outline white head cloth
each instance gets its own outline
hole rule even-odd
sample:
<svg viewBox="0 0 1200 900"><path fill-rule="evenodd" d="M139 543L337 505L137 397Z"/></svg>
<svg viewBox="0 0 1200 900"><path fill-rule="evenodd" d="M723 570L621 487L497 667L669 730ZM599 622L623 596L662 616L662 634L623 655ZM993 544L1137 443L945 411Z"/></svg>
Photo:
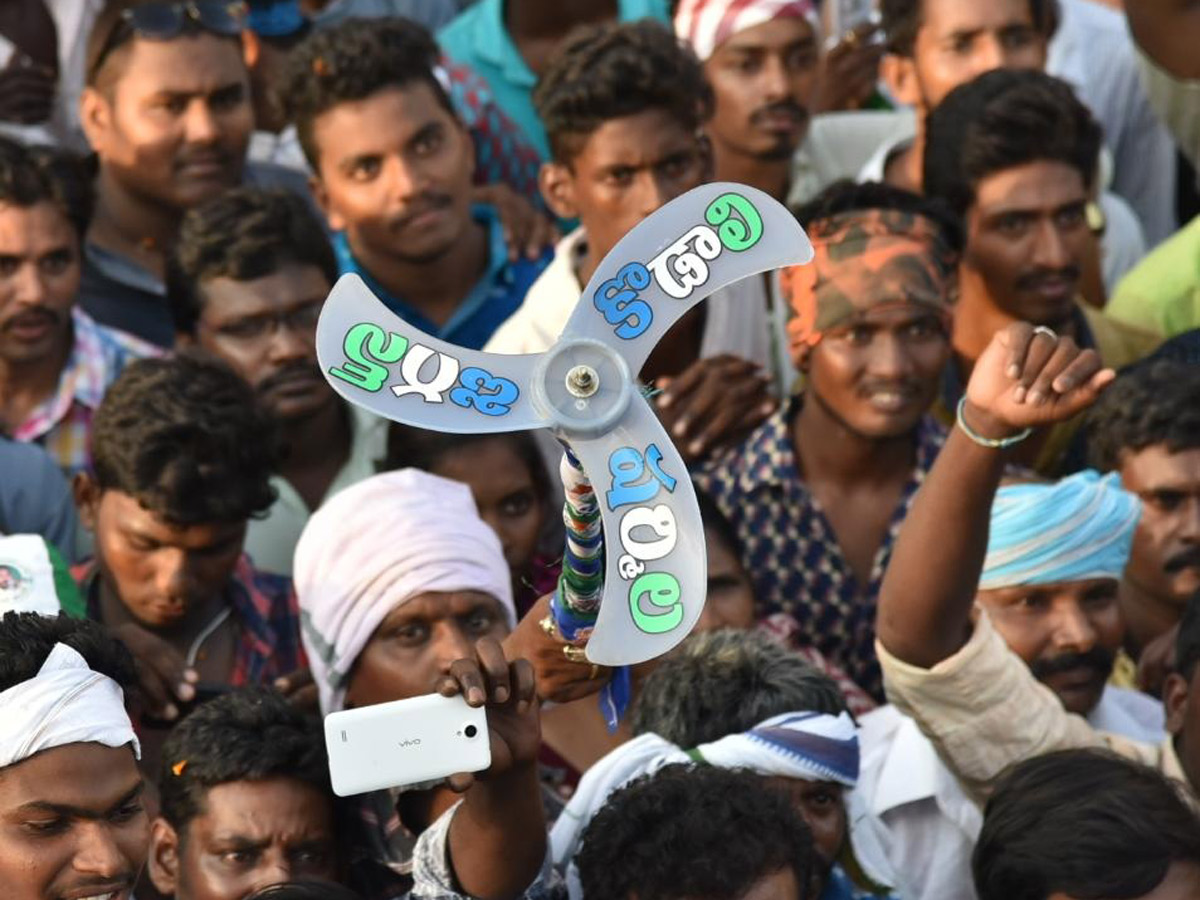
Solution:
<svg viewBox="0 0 1200 900"><path fill-rule="evenodd" d="M324 715L343 708L348 673L377 627L392 610L424 592L480 591L495 597L503 607L511 627L515 622L511 577L498 537L480 517L468 486L414 468L375 475L336 494L309 519L296 548L293 575L302 616L302 637L319 694Z"/></svg>
<svg viewBox="0 0 1200 900"><path fill-rule="evenodd" d="M123 690L111 678L90 669L82 656L71 647L58 642L51 650L36 676L0 693L0 768L18 763L39 752L68 744L92 742L115 748L131 745L135 755L140 759L140 745L125 708Z"/></svg>
<svg viewBox="0 0 1200 900"><path fill-rule="evenodd" d="M787 17L801 18L810 23L816 34L819 28L819 19L814 4L809 0L680 0L674 19L675 34L679 39L689 44L702 62L707 61L721 44L737 33L775 19Z"/></svg>
<svg viewBox="0 0 1200 900"><path fill-rule="evenodd" d="M551 830L551 848L555 867L569 870L587 826L613 792L637 777L654 773L666 765L697 762L731 768L748 768L762 775L835 782L851 789L857 782L859 761L857 727L848 712L835 716L809 712L784 714L768 719L749 731L727 736L687 752L655 734L644 734L616 748L592 766L581 779L579 787ZM581 894L576 874L569 871L568 882L572 898ZM849 820L856 820L852 811Z"/></svg>

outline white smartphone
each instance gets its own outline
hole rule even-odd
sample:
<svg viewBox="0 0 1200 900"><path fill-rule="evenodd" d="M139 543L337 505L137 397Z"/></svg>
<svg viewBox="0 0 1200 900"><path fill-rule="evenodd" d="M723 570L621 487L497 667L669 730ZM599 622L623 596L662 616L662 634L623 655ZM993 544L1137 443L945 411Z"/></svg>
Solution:
<svg viewBox="0 0 1200 900"><path fill-rule="evenodd" d="M324 723L332 787L335 794L344 796L438 780L457 773L482 771L492 765L485 707L471 708L461 696L448 697L432 694L424 696L333 713L327 716Z"/></svg>

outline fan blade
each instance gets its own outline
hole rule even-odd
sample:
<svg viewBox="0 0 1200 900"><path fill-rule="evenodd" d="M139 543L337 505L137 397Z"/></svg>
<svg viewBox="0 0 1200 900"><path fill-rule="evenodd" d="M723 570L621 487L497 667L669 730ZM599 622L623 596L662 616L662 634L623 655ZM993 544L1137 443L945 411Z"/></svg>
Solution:
<svg viewBox="0 0 1200 900"><path fill-rule="evenodd" d="M691 308L718 289L752 275L785 266L806 264L814 254L803 228L783 205L758 189L734 183L715 183L698 187L664 205L626 234L599 264L558 341L580 338L599 339L621 353L635 377L663 334Z"/></svg>
<svg viewBox="0 0 1200 900"><path fill-rule="evenodd" d="M357 274L346 274L339 279L322 308L317 330L317 355L323 374L336 391L347 400L388 419L423 428L454 433L502 432L544 427L548 422L536 411L528 388L538 355L499 355L470 350L439 340L410 325L383 305Z"/></svg>
<svg viewBox="0 0 1200 900"><path fill-rule="evenodd" d="M683 461L646 400L635 395L618 423L601 435L565 435L595 489L600 503L605 549L605 585L597 621L586 648L589 661L606 666L634 665L666 653L688 635L702 611L707 591L706 552L703 526L692 482Z"/></svg>

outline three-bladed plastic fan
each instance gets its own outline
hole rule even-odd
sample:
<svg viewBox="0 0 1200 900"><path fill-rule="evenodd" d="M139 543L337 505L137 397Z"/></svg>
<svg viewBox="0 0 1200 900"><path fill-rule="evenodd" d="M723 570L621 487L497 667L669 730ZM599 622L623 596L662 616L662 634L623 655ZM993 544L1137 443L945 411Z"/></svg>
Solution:
<svg viewBox="0 0 1200 900"><path fill-rule="evenodd" d="M703 529L694 492L685 465L634 380L661 336L699 301L728 284L759 272L809 262L814 252L800 225L781 204L758 190L737 184L717 183L700 187L670 202L630 231L599 264L558 341L543 354L505 355L473 351L443 342L406 323L384 306L355 274L342 276L323 307L317 331L317 355L327 379L344 398L383 417L422 428L458 433L498 432L545 428L570 445L600 497L605 546L604 593L597 622L586 648L589 660L608 667L635 664L665 653L686 636L702 612L706 591L706 561Z"/></svg>

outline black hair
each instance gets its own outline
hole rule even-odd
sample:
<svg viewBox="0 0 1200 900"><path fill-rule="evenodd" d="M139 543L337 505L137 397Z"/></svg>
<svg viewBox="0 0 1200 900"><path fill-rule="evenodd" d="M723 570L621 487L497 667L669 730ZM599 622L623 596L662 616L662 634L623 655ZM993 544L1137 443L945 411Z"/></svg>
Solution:
<svg viewBox="0 0 1200 900"><path fill-rule="evenodd" d="M924 22L924 0L880 0L879 11L889 53L909 58L913 56L918 33ZM1056 0L1029 0L1031 16L1035 27L1048 36L1053 32L1057 19Z"/></svg>
<svg viewBox="0 0 1200 900"><path fill-rule="evenodd" d="M125 13L134 7L162 1L158 0L107 0L95 19L89 32L85 50L85 81L88 86L99 88L106 87L116 80L117 64L127 53L136 35L134 29L126 22ZM224 36L215 34L205 29L190 17L185 17L180 36L204 34L239 43L241 39L236 35Z"/></svg>
<svg viewBox="0 0 1200 900"><path fill-rule="evenodd" d="M277 496L269 481L279 453L272 417L258 403L251 387L223 362L200 354L181 354L171 358L142 359L131 363L110 387L96 413L92 428L92 466L98 488L130 494L145 508L177 526L237 522L265 513Z"/></svg>
<svg viewBox="0 0 1200 900"><path fill-rule="evenodd" d="M942 242L953 257L960 257L965 247L965 235L959 219L943 201L924 196L881 182L860 182L844 179L832 183L809 201L793 209L793 213L802 226L807 227L813 222L850 212L872 210L888 210L920 216L937 225Z"/></svg>
<svg viewBox="0 0 1200 900"><path fill-rule="evenodd" d="M633 900L634 896L670 900L725 900L742 896L759 881L784 869L792 869L797 885L796 900L808 900L814 867L811 832L784 792L769 787L761 776L749 771L705 766L672 765L632 782L613 793L586 828L576 860L586 900Z"/></svg>
<svg viewBox="0 0 1200 900"><path fill-rule="evenodd" d="M300 711L278 693L260 686L234 690L201 704L172 730L163 748L159 780L162 815L178 832L206 809L207 793L216 786L241 781L255 781L283 777L296 779L332 797L328 773L328 764L320 722Z"/></svg>
<svg viewBox="0 0 1200 900"><path fill-rule="evenodd" d="M331 286L337 279L337 263L323 227L306 201L290 191L238 187L190 210L184 217L177 242L169 258L166 271L167 295L177 332L193 335L204 306L203 283L221 277L244 281L269 276L288 263L319 267Z"/></svg>
<svg viewBox="0 0 1200 900"><path fill-rule="evenodd" d="M1074 168L1089 190L1095 179L1102 137L1101 127L1066 83L1039 71L997 69L955 88L927 117L923 176L926 195L943 199L956 215L964 216L974 202L978 183L996 173L1038 161L1060 162Z"/></svg>
<svg viewBox="0 0 1200 900"><path fill-rule="evenodd" d="M1190 682L1200 659L1200 591L1188 601L1181 619L1175 645L1174 671Z"/></svg>
<svg viewBox="0 0 1200 900"><path fill-rule="evenodd" d="M91 669L112 679L124 688L131 688L136 682L135 662L128 649L97 622L62 615L51 617L33 613L7 612L0 619L0 691L6 690L35 677L56 643L65 644L79 653Z"/></svg>
<svg viewBox="0 0 1200 900"><path fill-rule="evenodd" d="M1123 372L1101 396L1087 416L1089 464L1103 472L1120 468L1122 455L1127 451L1136 452L1153 445L1164 445L1171 454L1200 447L1200 367L1164 360L1148 361Z"/></svg>
<svg viewBox="0 0 1200 900"><path fill-rule="evenodd" d="M0 202L22 208L29 208L45 201L54 204L70 222L81 245L90 223L94 206L92 179L85 161L67 152L47 147L29 147L9 138L0 136Z"/></svg>
<svg viewBox="0 0 1200 900"><path fill-rule="evenodd" d="M528 432L452 434L423 429L398 423L391 423L388 428L386 455L376 465L377 471L384 472L407 468L433 471L443 457L465 447L499 440L508 444L529 470L538 499L544 502L551 498L551 484L545 463L534 437Z"/></svg>
<svg viewBox="0 0 1200 900"><path fill-rule="evenodd" d="M362 900L361 896L348 888L328 882L304 881L272 885L257 891L245 900Z"/></svg>
<svg viewBox="0 0 1200 900"><path fill-rule="evenodd" d="M696 487L695 492L703 525L706 530L712 530L720 540L740 562L742 558L742 543L733 524L721 510L708 493Z"/></svg>
<svg viewBox="0 0 1200 900"><path fill-rule="evenodd" d="M1057 751L1017 764L1003 777L986 806L985 817L972 862L976 892L980 900L1043 900L1057 892L1082 900L1133 900L1149 893L1162 882L1171 864L1182 861L1200 863L1200 819L1181 795L1179 788L1157 771L1098 749Z"/></svg>
<svg viewBox="0 0 1200 900"><path fill-rule="evenodd" d="M748 730L771 717L787 713L808 711L836 715L848 710L843 696L833 680L769 637L755 632L728 629L693 635L665 657L646 678L630 713L633 734L655 733L678 746L689 748Z"/></svg>
<svg viewBox="0 0 1200 900"><path fill-rule="evenodd" d="M386 88L405 88L415 84L427 84L442 107L458 119L446 90L435 75L435 69L439 64L440 52L431 34L419 24L399 17L380 19L351 19L333 27L318 29L298 44L289 54L282 73L280 92L288 118L295 124L300 142L310 166L319 171L319 152L314 139L314 122L320 115L342 103L362 100Z"/></svg>
<svg viewBox="0 0 1200 900"><path fill-rule="evenodd" d="M674 117L687 132L696 133L713 112L713 96L698 59L664 26L650 19L620 24L609 23L575 29L562 44L534 90L533 101L546 132L554 160L568 165L587 137L607 121L658 109Z"/></svg>

